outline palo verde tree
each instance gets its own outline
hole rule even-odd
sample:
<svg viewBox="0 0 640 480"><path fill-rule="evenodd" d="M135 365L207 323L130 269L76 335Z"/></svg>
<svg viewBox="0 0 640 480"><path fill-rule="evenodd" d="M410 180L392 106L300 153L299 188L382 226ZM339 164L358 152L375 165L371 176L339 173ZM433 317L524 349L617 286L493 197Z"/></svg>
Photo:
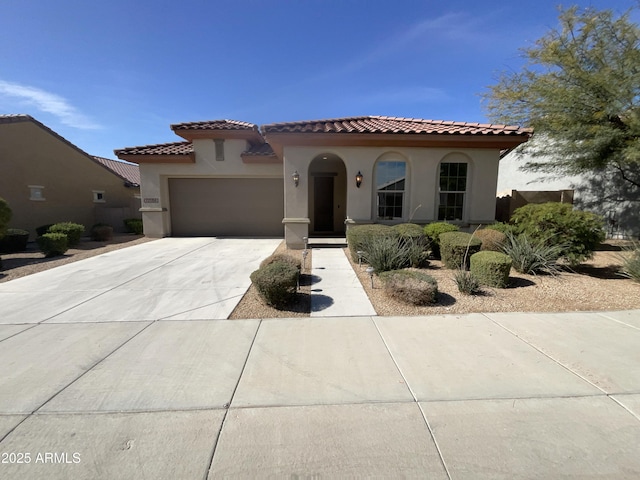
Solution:
<svg viewBox="0 0 640 480"><path fill-rule="evenodd" d="M531 142L522 146L522 152L531 155L532 160L523 166L525 170L549 174L581 175L612 178L621 186L618 201L638 201L640 190L640 29L630 18L633 9L619 16L610 10L601 11L573 7L565 10L560 9L559 27L548 32L531 46L521 51L526 62L521 71L502 73L498 80L483 96L490 118L498 123L517 124L533 127L535 133Z"/></svg>

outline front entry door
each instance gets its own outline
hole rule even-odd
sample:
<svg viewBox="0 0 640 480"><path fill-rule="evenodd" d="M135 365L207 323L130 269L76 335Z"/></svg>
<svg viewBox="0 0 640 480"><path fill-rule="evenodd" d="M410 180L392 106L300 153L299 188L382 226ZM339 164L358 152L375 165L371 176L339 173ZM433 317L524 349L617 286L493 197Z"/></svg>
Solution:
<svg viewBox="0 0 640 480"><path fill-rule="evenodd" d="M334 195L334 176L316 176L314 179L314 231L319 232L332 232L334 229L333 223L334 217L334 205L333 201Z"/></svg>

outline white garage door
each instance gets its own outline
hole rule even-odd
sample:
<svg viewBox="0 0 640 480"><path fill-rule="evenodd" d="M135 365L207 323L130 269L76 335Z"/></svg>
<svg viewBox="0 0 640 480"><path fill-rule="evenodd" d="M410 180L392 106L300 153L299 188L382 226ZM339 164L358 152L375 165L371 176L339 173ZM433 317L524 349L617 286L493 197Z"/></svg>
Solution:
<svg viewBox="0 0 640 480"><path fill-rule="evenodd" d="M169 180L170 209L172 236L283 236L284 196L282 179L211 178L175 178Z"/></svg>

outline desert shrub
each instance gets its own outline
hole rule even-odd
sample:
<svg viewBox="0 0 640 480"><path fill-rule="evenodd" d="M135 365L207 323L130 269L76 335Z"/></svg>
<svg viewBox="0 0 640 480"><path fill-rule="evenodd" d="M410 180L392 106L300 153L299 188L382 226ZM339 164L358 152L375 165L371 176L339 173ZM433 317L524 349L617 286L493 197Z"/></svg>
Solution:
<svg viewBox="0 0 640 480"><path fill-rule="evenodd" d="M363 258L377 273L388 271L402 269L411 266L413 262L420 258L424 251L422 246L416 244L412 241L407 241L401 242L398 238L389 236L370 237L361 247L364 253Z"/></svg>
<svg viewBox="0 0 640 480"><path fill-rule="evenodd" d="M289 264L289 265L293 266L299 270L301 270L301 261L291 255L283 253L277 253L268 257L260 263L260 268L266 267L266 266L277 262Z"/></svg>
<svg viewBox="0 0 640 480"><path fill-rule="evenodd" d="M398 232L388 225L376 224L371 224L367 225L358 225L349 228L347 232L347 240L351 256L354 262L358 261L357 251L364 251L363 245L370 242L372 238L383 237L398 237Z"/></svg>
<svg viewBox="0 0 640 480"><path fill-rule="evenodd" d="M410 239L416 242L420 242L424 243L426 240L423 227L419 225L411 223L395 224L391 227L399 234L400 239Z"/></svg>
<svg viewBox="0 0 640 480"><path fill-rule="evenodd" d="M57 223L53 225L49 228L48 233L58 233L65 234L68 239L68 247L70 248L78 245L83 234L85 229L83 225L71 222L63 222L61 223Z"/></svg>
<svg viewBox="0 0 640 480"><path fill-rule="evenodd" d="M6 201L2 198L0 198L0 238L2 238L12 217L12 213L11 209Z"/></svg>
<svg viewBox="0 0 640 480"><path fill-rule="evenodd" d="M556 274L560 271L557 262L564 249L564 245L558 245L547 243L545 239L530 239L526 234L516 235L508 233L506 242L503 247L503 252L509 256L512 260L512 265L515 270L521 273L528 274L534 274L542 272L552 274Z"/></svg>
<svg viewBox="0 0 640 480"><path fill-rule="evenodd" d="M473 295L477 294L481 291L480 287L480 283L476 276L472 272L465 270L461 269L457 269L454 274L454 280L460 293L467 295Z"/></svg>
<svg viewBox="0 0 640 480"><path fill-rule="evenodd" d="M626 277L631 279L636 282L640 283L640 242L634 242L628 247L624 248L625 254L620 254L619 259L622 265L621 270L621 274Z"/></svg>
<svg viewBox="0 0 640 480"><path fill-rule="evenodd" d="M274 262L263 267L253 272L250 277L257 290L266 303L277 308L282 307L294 299L298 282L299 270L294 266L288 263L282 262Z"/></svg>
<svg viewBox="0 0 640 480"><path fill-rule="evenodd" d="M381 273L380 278L383 283L385 294L393 298L415 305L428 305L436 302L438 293L437 282L433 277L423 272L412 270L395 270Z"/></svg>
<svg viewBox="0 0 640 480"><path fill-rule="evenodd" d="M483 241L468 233L462 232L445 232L440 235L440 248L442 261L447 269L468 269L469 263L469 257L480 250Z"/></svg>
<svg viewBox="0 0 640 480"><path fill-rule="evenodd" d="M506 235L499 231L485 228L485 229L478 230L473 234L482 241L481 250L485 250L498 252L502 252L502 247L506 241Z"/></svg>
<svg viewBox="0 0 640 480"><path fill-rule="evenodd" d="M510 257L503 253L492 251L481 251L470 256L470 271L478 280L481 284L493 287L502 288L506 288L509 281L509 274L512 265L512 261Z"/></svg>
<svg viewBox="0 0 640 480"><path fill-rule="evenodd" d="M124 223L127 234L128 233L139 234L137 235L143 234L143 223L142 219L134 218L124 219Z"/></svg>
<svg viewBox="0 0 640 480"><path fill-rule="evenodd" d="M21 252L26 250L29 237L29 232L21 229L13 229L11 228L6 230L5 236L0 239L0 252L5 253L10 253Z"/></svg>
<svg viewBox="0 0 640 480"><path fill-rule="evenodd" d="M429 243L432 253L435 258L441 258L440 241L440 234L448 232L455 232L459 231L459 227L455 225L445 222L436 222L428 224L424 228L424 233L426 238Z"/></svg>
<svg viewBox="0 0 640 480"><path fill-rule="evenodd" d="M91 239L95 241L110 241L113 237L113 226L106 224L99 223L92 226L90 232Z"/></svg>
<svg viewBox="0 0 640 480"><path fill-rule="evenodd" d="M411 245L411 250L410 266L418 268L419 267L424 267L428 265L428 242L424 233L423 227L419 225L410 223L396 224L392 228L398 233L400 242Z"/></svg>
<svg viewBox="0 0 640 480"><path fill-rule="evenodd" d="M574 266L592 257L594 251L605 238L604 223L602 217L592 213L572 209L572 205L554 202L542 204L529 204L516 209L511 219L516 234L525 234L534 241L544 239L548 244L562 245L562 251L560 256Z"/></svg>
<svg viewBox="0 0 640 480"><path fill-rule="evenodd" d="M66 234L62 233L46 233L36 239L39 247L46 257L52 257L62 255L68 250L68 238Z"/></svg>
<svg viewBox="0 0 640 480"><path fill-rule="evenodd" d="M45 234L45 233L49 233L49 230L52 225L53 227L53 224L45 224L47 225L42 225L36 228L36 235L39 237Z"/></svg>
<svg viewBox="0 0 640 480"><path fill-rule="evenodd" d="M490 224L485 226L485 229L497 231L502 233L506 235L508 232L512 232L513 228L513 226L509 224L500 222L496 222L492 224Z"/></svg>

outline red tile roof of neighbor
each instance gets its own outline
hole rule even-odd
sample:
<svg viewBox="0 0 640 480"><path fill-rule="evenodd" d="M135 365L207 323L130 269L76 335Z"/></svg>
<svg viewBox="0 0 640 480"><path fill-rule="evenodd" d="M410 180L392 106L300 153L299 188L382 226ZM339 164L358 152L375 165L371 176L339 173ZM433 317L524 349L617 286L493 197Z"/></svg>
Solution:
<svg viewBox="0 0 640 480"><path fill-rule="evenodd" d="M139 167L137 164L94 156L93 158L99 163L110 170L128 183L133 186L140 186L140 174Z"/></svg>
<svg viewBox="0 0 640 480"><path fill-rule="evenodd" d="M463 135L530 135L533 130L516 126L473 123L383 116L363 116L295 122L275 123L261 126L263 133L329 133L418 134Z"/></svg>

